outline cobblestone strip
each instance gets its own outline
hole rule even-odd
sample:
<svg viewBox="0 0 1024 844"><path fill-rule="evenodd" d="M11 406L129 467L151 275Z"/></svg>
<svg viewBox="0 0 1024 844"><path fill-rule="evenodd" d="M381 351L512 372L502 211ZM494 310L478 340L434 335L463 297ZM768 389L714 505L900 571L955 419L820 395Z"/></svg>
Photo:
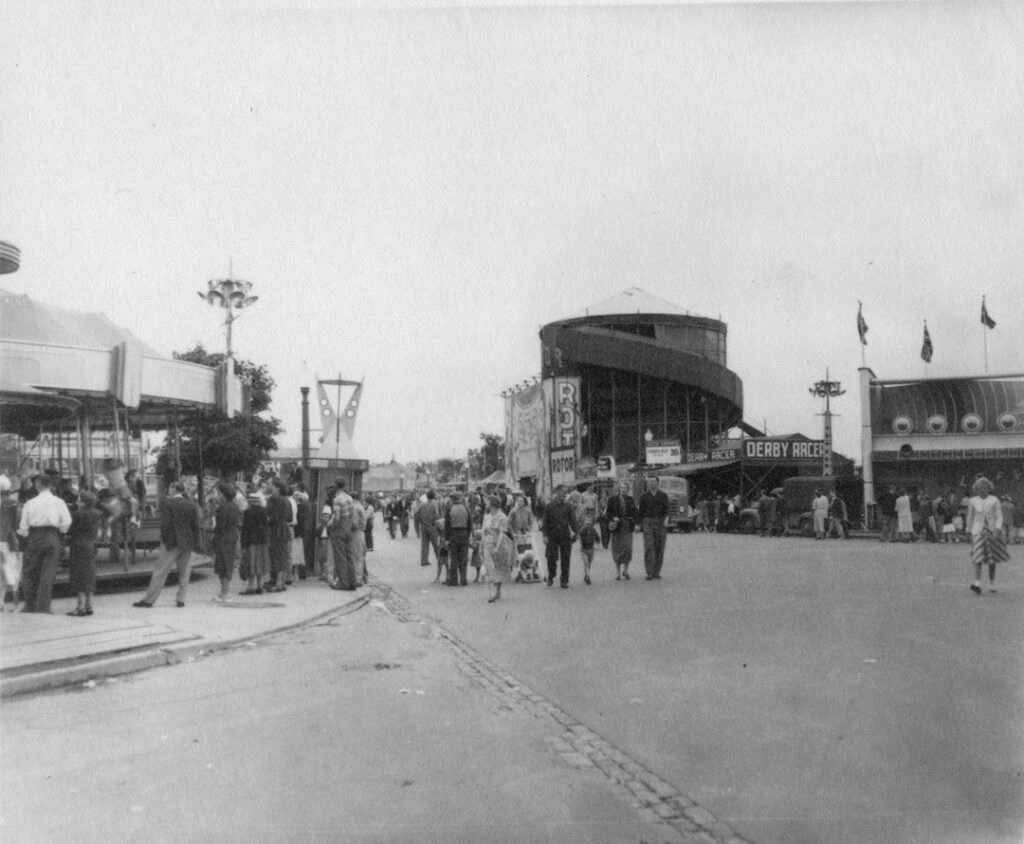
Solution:
<svg viewBox="0 0 1024 844"><path fill-rule="evenodd" d="M579 721L480 654L437 622L430 622L439 637L451 647L460 661L462 672L495 694L501 706L552 719L562 730L561 735L550 740L551 747L570 767L600 771L606 776L613 790L625 799L643 821L652 825L652 833L659 841L683 844L751 844L728 825L682 794L673 786L604 739ZM388 611L404 622L423 622L405 598L383 583L373 580L371 585Z"/></svg>

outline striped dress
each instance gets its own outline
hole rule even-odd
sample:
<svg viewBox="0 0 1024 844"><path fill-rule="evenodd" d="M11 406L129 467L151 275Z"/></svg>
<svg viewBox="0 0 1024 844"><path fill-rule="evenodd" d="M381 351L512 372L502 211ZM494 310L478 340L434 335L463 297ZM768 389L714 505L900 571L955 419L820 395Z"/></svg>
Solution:
<svg viewBox="0 0 1024 844"><path fill-rule="evenodd" d="M1003 536L1003 526L1001 502L992 494L985 497L975 496L969 499L967 519L967 529L971 536L971 564L976 565L994 565L1008 560L1009 556Z"/></svg>

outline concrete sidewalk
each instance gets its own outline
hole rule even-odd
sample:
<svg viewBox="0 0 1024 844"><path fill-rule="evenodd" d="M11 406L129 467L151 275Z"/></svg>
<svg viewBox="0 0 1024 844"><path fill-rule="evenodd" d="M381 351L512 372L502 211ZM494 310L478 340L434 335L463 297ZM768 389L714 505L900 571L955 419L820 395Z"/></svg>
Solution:
<svg viewBox="0 0 1024 844"><path fill-rule="evenodd" d="M193 571L185 608L175 607L176 583L168 583L153 609L137 608L131 605L142 596L148 580L140 579L137 590L93 596L94 616L70 617L65 614L76 607L75 598L54 598L50 615L6 611L0 615L0 698L47 690L187 660L202 654L363 606L370 598L366 587L354 592L332 590L320 579L297 580L284 592L245 597L237 593L245 586L235 579L227 603L215 603L212 598L219 593L219 580L206 567Z"/></svg>

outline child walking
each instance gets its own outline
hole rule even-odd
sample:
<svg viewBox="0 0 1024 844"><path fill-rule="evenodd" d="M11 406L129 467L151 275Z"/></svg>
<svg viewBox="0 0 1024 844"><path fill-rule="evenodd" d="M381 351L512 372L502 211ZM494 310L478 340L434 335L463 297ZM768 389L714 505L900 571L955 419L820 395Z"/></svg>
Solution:
<svg viewBox="0 0 1024 844"><path fill-rule="evenodd" d="M581 553L584 565L584 582L587 586L591 584L590 572L596 544L600 538L598 533L594 526L592 517L588 515L584 519L583 524L578 534L580 542Z"/></svg>

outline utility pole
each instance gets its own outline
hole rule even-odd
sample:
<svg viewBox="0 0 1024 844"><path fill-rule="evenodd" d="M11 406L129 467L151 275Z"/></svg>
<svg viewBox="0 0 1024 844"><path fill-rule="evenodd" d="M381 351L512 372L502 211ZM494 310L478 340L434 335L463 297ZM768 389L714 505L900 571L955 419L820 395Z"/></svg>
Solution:
<svg viewBox="0 0 1024 844"><path fill-rule="evenodd" d="M823 398L825 402L825 410L823 414L824 420L822 468L822 476L830 476L834 475L832 444L832 413L830 407L830 399L844 394L840 382L830 380L827 368L825 380L816 382L809 391L812 396Z"/></svg>

